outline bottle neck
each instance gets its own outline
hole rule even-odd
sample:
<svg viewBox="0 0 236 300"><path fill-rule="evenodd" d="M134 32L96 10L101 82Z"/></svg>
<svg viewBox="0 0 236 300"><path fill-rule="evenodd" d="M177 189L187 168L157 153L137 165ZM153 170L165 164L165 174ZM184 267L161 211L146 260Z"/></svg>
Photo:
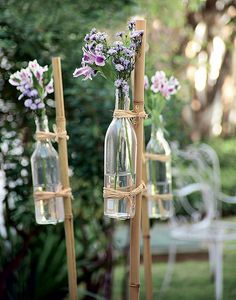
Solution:
<svg viewBox="0 0 236 300"><path fill-rule="evenodd" d="M129 110L130 108L130 100L128 96L124 94L122 90L120 89L116 89L116 95L115 93L116 97L115 108L117 110Z"/></svg>
<svg viewBox="0 0 236 300"><path fill-rule="evenodd" d="M162 116L157 117L159 118L153 119L152 119L151 136L153 138L164 138L164 134L163 121Z"/></svg>
<svg viewBox="0 0 236 300"><path fill-rule="evenodd" d="M41 114L42 115L36 115L35 119L36 131L37 132L49 132L48 121L47 115L46 114L44 110ZM43 141L47 143L51 141L49 139L45 139L47 140L45 140Z"/></svg>

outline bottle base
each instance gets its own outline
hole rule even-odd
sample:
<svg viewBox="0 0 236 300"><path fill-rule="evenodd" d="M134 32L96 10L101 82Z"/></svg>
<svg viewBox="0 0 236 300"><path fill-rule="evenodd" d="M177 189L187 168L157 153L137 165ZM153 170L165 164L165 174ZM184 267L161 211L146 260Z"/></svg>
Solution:
<svg viewBox="0 0 236 300"><path fill-rule="evenodd" d="M64 219L53 220L49 220L45 219L46 220L40 219L41 220L36 219L36 223L40 225L56 225L56 224L64 222Z"/></svg>
<svg viewBox="0 0 236 300"><path fill-rule="evenodd" d="M104 216L114 219L125 220L133 218L133 216L129 215L131 214L119 213L115 213L113 214L104 212Z"/></svg>

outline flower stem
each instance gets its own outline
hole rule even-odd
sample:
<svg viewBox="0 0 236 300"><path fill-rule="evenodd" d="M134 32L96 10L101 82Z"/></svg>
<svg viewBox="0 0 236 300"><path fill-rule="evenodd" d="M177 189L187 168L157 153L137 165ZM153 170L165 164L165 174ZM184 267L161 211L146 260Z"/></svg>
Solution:
<svg viewBox="0 0 236 300"><path fill-rule="evenodd" d="M116 159L116 169L115 178L114 182L115 180L114 187L115 191L117 188L117 186L118 173L119 159L119 150L120 146L121 132L121 128L119 129L118 142L117 148Z"/></svg>
<svg viewBox="0 0 236 300"><path fill-rule="evenodd" d="M132 166L131 152L129 138L128 136L127 123L126 124L127 120L125 118L124 121L125 125L126 139L128 150L129 163L130 167L130 172L133 179L134 180L133 165Z"/></svg>

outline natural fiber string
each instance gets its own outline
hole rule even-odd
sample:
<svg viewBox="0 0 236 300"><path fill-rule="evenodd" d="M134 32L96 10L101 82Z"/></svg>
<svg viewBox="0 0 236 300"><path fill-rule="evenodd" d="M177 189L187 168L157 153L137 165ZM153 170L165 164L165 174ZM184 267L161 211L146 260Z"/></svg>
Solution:
<svg viewBox="0 0 236 300"><path fill-rule="evenodd" d="M156 161L166 162L171 160L171 155L158 154L150 153L145 153L144 156L145 159L148 159Z"/></svg>
<svg viewBox="0 0 236 300"><path fill-rule="evenodd" d="M136 112L129 110L115 110L113 114L113 117L118 118L144 118L144 119L148 118L148 116L145 111L137 112Z"/></svg>
<svg viewBox="0 0 236 300"><path fill-rule="evenodd" d="M37 141L40 141L48 139L53 140L56 142L58 142L59 139L63 139L64 138L68 140L69 138L66 131L58 131L58 130L55 124L53 126L53 131L55 132L50 132L38 131L36 132L36 136L35 136Z"/></svg>
<svg viewBox="0 0 236 300"><path fill-rule="evenodd" d="M105 199L110 198L114 198L118 199L125 198L129 200L130 201L132 201L132 198L147 189L143 181L139 186L132 190L127 192L127 191L116 190L116 189L104 187L103 190L103 196Z"/></svg>
<svg viewBox="0 0 236 300"><path fill-rule="evenodd" d="M146 194L144 195L150 199L155 200L165 200L163 201L173 200L173 194L169 193L170 194L156 194L154 195Z"/></svg>
<svg viewBox="0 0 236 300"><path fill-rule="evenodd" d="M44 191L36 191L34 194L35 199L36 201L40 201L43 200L43 201L52 199L58 197L70 197L71 199L72 195L71 188L64 189L60 186L56 192Z"/></svg>

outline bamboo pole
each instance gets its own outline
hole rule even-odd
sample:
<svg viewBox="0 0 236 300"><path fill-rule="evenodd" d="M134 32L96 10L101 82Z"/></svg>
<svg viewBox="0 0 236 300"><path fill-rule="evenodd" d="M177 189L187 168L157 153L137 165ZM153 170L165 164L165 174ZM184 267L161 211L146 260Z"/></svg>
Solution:
<svg viewBox="0 0 236 300"><path fill-rule="evenodd" d="M130 284L129 282L130 290L130 300L139 300L139 291L140 281L139 277L140 255L140 236L141 214L141 202L142 196L140 193L136 198L136 210L135 215L133 219L131 219L130 234L131 241L130 242ZM144 109L144 79L145 57L145 51L146 29L146 21L142 19L136 21L136 30L144 30L143 40L139 55L136 58L134 74L134 112L142 112ZM143 120L141 117L135 128L137 139L137 161L136 182L136 186L140 186L142 179L142 160L143 138Z"/></svg>
<svg viewBox="0 0 236 300"><path fill-rule="evenodd" d="M152 274L152 260L150 242L150 227L148 213L148 200L146 196L147 195L143 195L142 200L142 207L141 220L142 224L143 244L143 254L144 270L145 290L146 300L152 300L153 298ZM143 170L142 172L143 176L143 180L146 184L147 183L147 179L146 162L144 158L143 161ZM144 156L145 148L145 141L143 144L143 154Z"/></svg>
<svg viewBox="0 0 236 300"><path fill-rule="evenodd" d="M65 219L64 223L66 243L67 255L68 274L69 288L69 296L70 300L77 300L77 282L76 265L75 250L74 239L73 216L72 211L71 196L66 196L68 197L64 197L64 201ZM61 66L61 62L59 57L53 57L52 60L55 93L56 111L56 123L58 132L64 132L66 129L66 123L64 107L63 87L62 82ZM59 154L60 176L62 187L65 189L70 187L68 172L68 164L67 143L67 139L59 139L58 144Z"/></svg>

